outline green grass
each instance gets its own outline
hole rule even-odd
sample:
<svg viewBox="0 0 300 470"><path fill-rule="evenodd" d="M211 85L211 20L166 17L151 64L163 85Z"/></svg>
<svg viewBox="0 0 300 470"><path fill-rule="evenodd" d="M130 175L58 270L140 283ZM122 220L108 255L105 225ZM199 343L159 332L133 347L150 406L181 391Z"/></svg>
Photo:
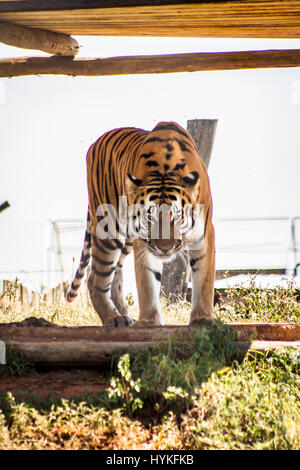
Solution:
<svg viewBox="0 0 300 470"><path fill-rule="evenodd" d="M105 372L99 370L99 375L107 380L107 391L96 396L84 395L67 400L51 397L39 398L29 391L21 394L0 393L0 449L219 449L280 450L300 449L300 399L299 382L300 352L293 349L283 349L253 356L248 354L242 361L234 346L234 335L225 325L231 322L299 322L299 306L292 285L287 289L278 288L273 291L259 290L253 287L238 291L243 294L243 303L238 307L235 288L227 292L230 302L226 307L216 307L217 324L208 324L185 341L178 336L151 348L129 352L115 360L111 369ZM100 325L99 321L92 309L80 299L78 303L71 306L66 305L30 307L26 311L18 313L14 307L8 305L0 307L0 322L19 321L30 316L38 316L62 325ZM163 312L167 323L184 323L188 321L190 304L182 299L172 305L163 299ZM5 373L16 376L31 373L31 366L12 350L9 354L9 362ZM130 305L133 316L137 316L137 305ZM4 374L0 380L5 380Z"/></svg>
<svg viewBox="0 0 300 470"><path fill-rule="evenodd" d="M127 413L125 408L107 409L99 397L92 402L79 402L66 400L48 407L18 401L9 393L0 395L0 449L195 449L217 449L284 450L299 449L300 442L299 383L299 357L294 350L282 350L269 356L265 355L258 361L247 357L242 364L234 364L211 373L208 379L194 387L193 396L188 407L178 409L178 400L184 397L183 389L173 391L165 401L170 403L169 409L159 417L153 418L156 413L155 404L151 406L153 419L149 420L149 404L147 420L140 409L133 415Z"/></svg>

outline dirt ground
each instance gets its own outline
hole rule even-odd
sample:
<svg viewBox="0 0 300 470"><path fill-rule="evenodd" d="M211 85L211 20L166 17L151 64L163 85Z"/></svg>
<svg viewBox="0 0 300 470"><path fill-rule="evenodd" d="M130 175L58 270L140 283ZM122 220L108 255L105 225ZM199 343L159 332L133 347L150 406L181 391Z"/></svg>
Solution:
<svg viewBox="0 0 300 470"><path fill-rule="evenodd" d="M30 392L40 398L44 398L50 395L56 398L69 398L87 393L93 395L103 392L110 384L101 376L100 371L95 369L72 369L54 368L52 369L39 369L31 372L24 376L10 376L6 374L0 378L0 392L9 392L21 394Z"/></svg>

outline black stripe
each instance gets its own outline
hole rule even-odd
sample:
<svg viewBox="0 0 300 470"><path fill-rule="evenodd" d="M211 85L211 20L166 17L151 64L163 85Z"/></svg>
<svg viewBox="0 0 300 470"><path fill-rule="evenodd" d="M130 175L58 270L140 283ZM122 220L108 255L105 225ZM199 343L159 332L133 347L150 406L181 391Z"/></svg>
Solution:
<svg viewBox="0 0 300 470"><path fill-rule="evenodd" d="M206 234L207 225L208 221L208 218L210 214L211 209L211 205L210 204L206 214L204 229L204 237Z"/></svg>
<svg viewBox="0 0 300 470"><path fill-rule="evenodd" d="M92 271L97 275L101 277L108 277L115 271L115 267L113 267L110 271L106 272L104 272L97 270L93 264L92 267Z"/></svg>
<svg viewBox="0 0 300 470"><path fill-rule="evenodd" d="M154 152L148 152L150 153L145 153L140 156L140 158L144 158L147 159L154 155L156 153Z"/></svg>
<svg viewBox="0 0 300 470"><path fill-rule="evenodd" d="M162 277L161 273L150 268L146 268L154 274L156 280L160 282L161 282L161 277Z"/></svg>
<svg viewBox="0 0 300 470"><path fill-rule="evenodd" d="M184 142L180 140L176 139L175 139L179 145L182 152L183 151L189 151L189 150L186 145L188 145L188 142Z"/></svg>
<svg viewBox="0 0 300 470"><path fill-rule="evenodd" d="M100 241L96 236L92 235L92 239L94 243L94 244L100 252L101 252L105 254L110 254L110 253L100 246L99 241Z"/></svg>
<svg viewBox="0 0 300 470"><path fill-rule="evenodd" d="M71 289L75 291L77 291L79 289L80 285L76 286L75 287L74 280L71 284Z"/></svg>
<svg viewBox="0 0 300 470"><path fill-rule="evenodd" d="M69 296L67 297L73 298L77 296L77 291L76 293L70 292L69 291L67 295Z"/></svg>
<svg viewBox="0 0 300 470"><path fill-rule="evenodd" d="M90 245L91 240L91 236L90 231L89 233L86 229L84 241L88 243Z"/></svg>
<svg viewBox="0 0 300 470"><path fill-rule="evenodd" d="M84 277L85 273L86 272L81 273L77 271L75 275L75 279L82 279Z"/></svg>
<svg viewBox="0 0 300 470"><path fill-rule="evenodd" d="M156 167L160 165L155 161L153 160L148 160L150 161L147 161L146 166L151 167Z"/></svg>
<svg viewBox="0 0 300 470"><path fill-rule="evenodd" d="M194 259L190 259L190 265L193 272L196 272L197 270L197 268L195 268L195 264L199 261L203 259L206 255L206 252L205 254L199 257Z"/></svg>
<svg viewBox="0 0 300 470"><path fill-rule="evenodd" d="M114 261L105 261L100 258L96 255L93 254L92 257L93 261L95 261L100 264L107 266L108 266L114 263Z"/></svg>
<svg viewBox="0 0 300 470"><path fill-rule="evenodd" d="M157 137L151 137L145 141L144 144L145 145L152 142L166 142L171 139L164 139Z"/></svg>
<svg viewBox="0 0 300 470"><path fill-rule="evenodd" d="M103 289L98 286L94 286L94 288L102 293L106 293L110 291L110 287L106 288Z"/></svg>
<svg viewBox="0 0 300 470"><path fill-rule="evenodd" d="M188 136L187 132L179 128L176 124L169 123L167 124L163 124L156 126L153 130L153 132L155 132L159 130L169 130L177 132L179 134L185 136L183 137L188 137Z"/></svg>
<svg viewBox="0 0 300 470"><path fill-rule="evenodd" d="M117 248L122 249L123 247L123 243L122 243L117 239L112 240L116 243Z"/></svg>
<svg viewBox="0 0 300 470"><path fill-rule="evenodd" d="M184 168L186 165L186 163L180 163L182 164L177 164L174 169L174 171L179 170L185 169Z"/></svg>
<svg viewBox="0 0 300 470"><path fill-rule="evenodd" d="M115 246L107 239L102 239L100 240L101 242L104 246L106 248L110 250L116 250L116 246Z"/></svg>
<svg viewBox="0 0 300 470"><path fill-rule="evenodd" d="M90 256L91 256L90 254L84 255L82 254L80 261L80 265L88 265L89 259L90 261Z"/></svg>

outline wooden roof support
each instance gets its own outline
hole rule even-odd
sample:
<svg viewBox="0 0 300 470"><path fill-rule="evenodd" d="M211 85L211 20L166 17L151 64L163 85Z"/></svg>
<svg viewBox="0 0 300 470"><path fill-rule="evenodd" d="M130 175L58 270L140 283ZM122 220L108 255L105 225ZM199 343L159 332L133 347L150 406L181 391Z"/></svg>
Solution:
<svg viewBox="0 0 300 470"><path fill-rule="evenodd" d="M74 57L79 51L79 46L76 40L70 36L64 34L41 29L25 27L11 23L0 22L0 42L2 42L9 45L26 49L37 49L55 55L70 56Z"/></svg>
<svg viewBox="0 0 300 470"><path fill-rule="evenodd" d="M229 0L225 1L213 0L75 0L27 0L25 1L0 1L0 20L16 23L26 26L46 29L72 35L125 36L190 37L267 38L300 38L300 0Z"/></svg>
<svg viewBox="0 0 300 470"><path fill-rule="evenodd" d="M207 71L286 67L300 67L300 50L266 50L264 51L230 52L202 53L191 53L167 55L118 57L99 59L80 59L74 60L68 57L18 58L4 59L0 60L0 77L8 77L28 75L45 75L43 74L78 76L97 76L164 73Z"/></svg>

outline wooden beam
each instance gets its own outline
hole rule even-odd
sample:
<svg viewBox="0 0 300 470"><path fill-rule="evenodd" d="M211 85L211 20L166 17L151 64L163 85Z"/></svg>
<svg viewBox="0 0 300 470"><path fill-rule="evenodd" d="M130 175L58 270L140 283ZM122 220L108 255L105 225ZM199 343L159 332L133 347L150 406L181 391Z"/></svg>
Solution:
<svg viewBox="0 0 300 470"><path fill-rule="evenodd" d="M80 59L74 60L68 57L53 57L13 58L0 60L0 77L8 77L28 75L41 75L45 74L79 76L102 76L113 75L146 74L206 71L267 68L288 67L300 67L300 50L266 50L264 51L232 52L198 53L192 53L165 55L116 57L99 59Z"/></svg>
<svg viewBox="0 0 300 470"><path fill-rule="evenodd" d="M74 57L79 51L79 46L76 40L70 36L60 33L34 28L25 27L11 23L0 22L0 42L2 42L9 45L26 49L37 49L55 55L70 56Z"/></svg>
<svg viewBox="0 0 300 470"><path fill-rule="evenodd" d="M265 38L300 38L300 0L245 0L223 1L202 0L198 1L162 0L86 0L42 0L28 0L20 2L10 1L0 1L0 20L16 23L27 26L46 29L73 35L126 36L192 37Z"/></svg>

